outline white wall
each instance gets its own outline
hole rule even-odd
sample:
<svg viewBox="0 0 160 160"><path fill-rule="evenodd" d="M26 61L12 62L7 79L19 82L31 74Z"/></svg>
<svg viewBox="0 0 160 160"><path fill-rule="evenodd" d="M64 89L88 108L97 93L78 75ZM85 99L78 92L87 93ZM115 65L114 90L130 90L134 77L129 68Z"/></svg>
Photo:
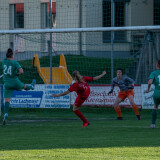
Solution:
<svg viewBox="0 0 160 160"><path fill-rule="evenodd" d="M9 28L9 0L0 0L0 30L8 30ZM6 51L9 46L9 36L7 35L1 35L0 38L0 51Z"/></svg>
<svg viewBox="0 0 160 160"><path fill-rule="evenodd" d="M25 0L24 3L24 28L27 29L34 29L41 28L41 5L40 0ZM25 41L25 51L40 51L41 46L40 43L36 43L35 41L37 41L41 39L41 36L39 35L30 35L29 38L33 40L29 41Z"/></svg>
<svg viewBox="0 0 160 160"><path fill-rule="evenodd" d="M153 0L147 0L145 4L142 0L131 0L127 6L126 25L132 26L141 25L153 25ZM56 3L56 27L59 28L79 28L79 0L57 0ZM103 0L82 0L82 27L102 27L103 20L102 5ZM24 29L37 29L41 28L41 0L24 0ZM53 35L53 41L55 40L57 44L53 48L57 51L76 52L78 55L79 47L79 33L70 33L62 34L58 33ZM82 33L82 49L85 53L85 51L103 51L103 52L111 50L111 44L103 43L103 34L99 32L100 33ZM9 0L0 0L0 29L9 29ZM42 44L34 41L40 41L41 37L40 35L29 36L33 41L25 41L25 51L40 51L42 47L40 46L44 44ZM129 51L131 46L127 43L115 43L114 48L115 51ZM5 51L9 46L9 39L7 36L5 39L0 38L0 51ZM128 39L131 37L128 31Z"/></svg>
<svg viewBox="0 0 160 160"><path fill-rule="evenodd" d="M151 0L145 0L147 1L139 0L131 0L130 5L131 5L130 8L131 9L130 12L130 26L138 26L153 25L153 2L155 1Z"/></svg>

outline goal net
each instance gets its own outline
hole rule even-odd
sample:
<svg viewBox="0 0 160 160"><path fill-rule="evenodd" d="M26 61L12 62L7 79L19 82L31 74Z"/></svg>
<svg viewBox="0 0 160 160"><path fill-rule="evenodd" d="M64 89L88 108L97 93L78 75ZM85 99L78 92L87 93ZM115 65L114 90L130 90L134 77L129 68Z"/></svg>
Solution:
<svg viewBox="0 0 160 160"><path fill-rule="evenodd" d="M119 92L119 88L115 86L115 92L109 96L107 94L110 89L111 78L116 76L116 69L121 68L125 74L135 80L135 101L138 106L142 106L142 102L145 97L142 93L146 86L141 84L147 84L149 75L155 68L156 61L160 58L159 50L160 34L160 27L156 26L140 26L138 27L119 27L85 28L54 29L30 30L22 30L12 31L10 30L0 31L0 63L5 58L7 49L10 48L18 52L15 56L15 60L19 62L24 70L24 74L18 78L25 84L30 84L34 78L37 82L36 86L36 90L31 93L25 93L23 98L22 93L16 92L13 97L12 106L24 107L40 107L49 108L62 107L67 108L73 104L76 96L74 93L67 97L59 98L55 100L51 97L51 94L56 93L60 93L68 89L69 86L72 82L72 72L77 69L81 75L92 77L99 75L105 70L107 74L99 80L90 82L91 92L90 97L84 105L93 106L112 106L115 99ZM122 106L127 107L130 105L128 99L122 103ZM113 41L110 33L114 33ZM2 64L0 70L2 76ZM2 85L2 78L1 76L0 82ZM28 101L26 97L30 97ZM22 103L17 105L21 101Z"/></svg>

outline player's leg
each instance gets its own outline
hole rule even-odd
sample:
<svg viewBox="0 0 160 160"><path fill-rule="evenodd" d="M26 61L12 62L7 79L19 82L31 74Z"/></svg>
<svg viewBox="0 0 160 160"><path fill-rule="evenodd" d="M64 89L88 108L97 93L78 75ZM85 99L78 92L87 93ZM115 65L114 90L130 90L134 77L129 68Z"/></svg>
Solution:
<svg viewBox="0 0 160 160"><path fill-rule="evenodd" d="M122 119L121 108L119 106L120 102L122 102L122 99L118 97L117 96L114 102L113 106L118 117L117 118L118 120L122 120L123 118Z"/></svg>
<svg viewBox="0 0 160 160"><path fill-rule="evenodd" d="M3 125L6 125L8 117L8 114L10 103L11 98L5 98L4 112L3 123Z"/></svg>
<svg viewBox="0 0 160 160"><path fill-rule="evenodd" d="M27 85L27 84L24 85L24 89L27 90L34 90L36 82L36 81L37 80L33 79L31 84Z"/></svg>
<svg viewBox="0 0 160 160"><path fill-rule="evenodd" d="M158 106L156 105L154 105L154 109L152 111L152 125L151 123L150 128L155 128L155 126L157 118L157 114Z"/></svg>
<svg viewBox="0 0 160 160"><path fill-rule="evenodd" d="M19 80L16 80L14 83L14 87L12 87L14 90L21 91L22 89L27 90L34 90L35 84L36 84L36 80L34 78L31 84L25 84Z"/></svg>
<svg viewBox="0 0 160 160"><path fill-rule="evenodd" d="M151 123L150 128L155 128L155 126L157 118L158 105L160 104L160 100L159 97L157 97L154 93L153 97L154 103L154 109L152 111L152 125Z"/></svg>
<svg viewBox="0 0 160 160"><path fill-rule="evenodd" d="M83 121L83 126L81 127L87 127L89 124L88 120L86 119L84 115L80 112L79 108L87 98L82 98L79 96L77 96L77 97L74 104L73 108L73 112Z"/></svg>
<svg viewBox="0 0 160 160"><path fill-rule="evenodd" d="M7 121L8 117L8 113L10 105L10 101L13 94L13 89L14 91L17 86L17 81L8 81L10 82L5 82L4 87L4 95L5 101L4 108L4 112L3 125L5 125Z"/></svg>
<svg viewBox="0 0 160 160"><path fill-rule="evenodd" d="M142 119L141 118L139 113L138 108L134 101L134 96L130 94L128 97L129 100L133 110L134 111L136 115L138 120Z"/></svg>
<svg viewBox="0 0 160 160"><path fill-rule="evenodd" d="M1 124L6 125L8 117L8 113L10 104L10 102L13 92L13 90L6 89L7 85L5 83L4 88L4 95L5 101L4 108L4 112L3 123Z"/></svg>

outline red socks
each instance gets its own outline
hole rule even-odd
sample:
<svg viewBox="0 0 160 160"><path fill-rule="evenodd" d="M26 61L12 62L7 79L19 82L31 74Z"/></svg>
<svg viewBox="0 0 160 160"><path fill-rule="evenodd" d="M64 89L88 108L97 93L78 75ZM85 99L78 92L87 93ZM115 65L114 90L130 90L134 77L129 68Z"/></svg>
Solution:
<svg viewBox="0 0 160 160"><path fill-rule="evenodd" d="M133 106L132 104L132 109L133 109L136 115L140 115L139 114L138 108L135 103Z"/></svg>
<svg viewBox="0 0 160 160"><path fill-rule="evenodd" d="M87 120L79 110L77 110L73 112L84 122L82 123L88 123L88 121Z"/></svg>
<svg viewBox="0 0 160 160"><path fill-rule="evenodd" d="M115 108L115 110L117 114L118 117L122 117L121 110L121 108L119 106Z"/></svg>

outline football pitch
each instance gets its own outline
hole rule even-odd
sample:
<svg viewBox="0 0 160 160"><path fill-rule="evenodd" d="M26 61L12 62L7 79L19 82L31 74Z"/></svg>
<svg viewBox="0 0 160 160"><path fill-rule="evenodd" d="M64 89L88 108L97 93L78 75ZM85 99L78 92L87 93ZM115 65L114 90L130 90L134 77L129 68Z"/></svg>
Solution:
<svg viewBox="0 0 160 160"><path fill-rule="evenodd" d="M142 120L138 121L131 109L122 109L124 120L116 120L116 115L113 109L81 108L82 112L90 122L91 125L85 128L82 128L82 123L74 114L71 110L64 110L52 109L39 111L33 110L11 110L9 113L9 117L8 124L5 126L0 125L0 159L10 160L35 160L39 159L46 160L50 160L54 159L59 160L117 160L123 159L130 160L150 160L159 159L160 155L160 117L158 117L157 124L155 129L150 129L149 126L151 122L151 110L141 110Z"/></svg>

